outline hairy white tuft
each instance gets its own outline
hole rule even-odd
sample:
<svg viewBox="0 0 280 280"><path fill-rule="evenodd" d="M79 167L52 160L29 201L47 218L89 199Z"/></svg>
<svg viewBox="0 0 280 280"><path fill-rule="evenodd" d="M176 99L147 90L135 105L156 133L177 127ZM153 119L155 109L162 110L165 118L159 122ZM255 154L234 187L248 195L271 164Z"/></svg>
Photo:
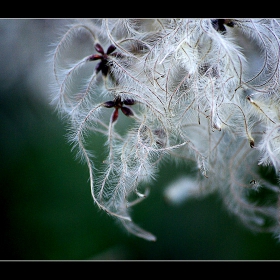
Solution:
<svg viewBox="0 0 280 280"><path fill-rule="evenodd" d="M191 166L191 177L181 177L164 190L166 200L177 205L192 197L196 197L215 191L219 193L229 211L237 216L250 228L257 231L267 231L276 235L280 233L279 218L279 184L273 184L261 176L259 166L271 166L274 170L273 176L279 178L280 160L280 89L279 85L280 39L280 27L278 19L132 19L117 19L98 19L74 20L68 25L53 49L51 62L56 84L51 86L54 93L53 102L61 117L67 121L69 131L68 138L79 159L86 163L89 170L91 191L94 201L98 207L117 219L130 233L150 241L157 240L154 235L142 229L133 222L130 215L132 206L146 198L151 184L156 181L161 165L169 160ZM96 134L101 134L104 140L103 147L97 146Z"/></svg>

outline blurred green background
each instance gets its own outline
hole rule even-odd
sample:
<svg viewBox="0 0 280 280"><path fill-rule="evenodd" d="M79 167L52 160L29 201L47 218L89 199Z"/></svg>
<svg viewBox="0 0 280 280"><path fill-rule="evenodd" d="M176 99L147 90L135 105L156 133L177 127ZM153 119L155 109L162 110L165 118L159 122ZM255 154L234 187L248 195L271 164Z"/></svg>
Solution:
<svg viewBox="0 0 280 280"><path fill-rule="evenodd" d="M61 19L0 19L1 48L0 55L1 62L0 77L0 153L1 160L0 173L0 214L1 218L0 247L1 260L280 260L280 243L270 234L256 234L247 229L233 216L229 214L218 196L213 194L201 199L192 199L179 206L173 206L166 203L163 196L163 189L179 175L187 172L183 166L175 169L173 164L166 164L160 171L157 182L152 185L149 197L141 203L133 208L132 217L136 223L157 236L157 242L149 242L128 234L111 218L97 208L91 197L87 166L77 162L66 139L66 126L58 117L50 103L50 95L48 87L50 70L45 62L47 53L59 27L67 21Z"/></svg>

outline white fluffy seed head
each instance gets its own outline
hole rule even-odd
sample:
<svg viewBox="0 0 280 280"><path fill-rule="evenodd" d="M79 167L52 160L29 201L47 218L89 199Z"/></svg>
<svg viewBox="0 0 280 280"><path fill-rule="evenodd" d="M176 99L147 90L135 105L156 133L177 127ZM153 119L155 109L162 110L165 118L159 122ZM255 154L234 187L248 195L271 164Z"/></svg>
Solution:
<svg viewBox="0 0 280 280"><path fill-rule="evenodd" d="M77 151L77 155L88 165L93 198L97 206L119 220L129 232L147 240L155 240L154 236L135 225L130 217L130 207L139 202L147 196L146 190L156 179L160 166L169 159L192 166L192 179L185 177L165 189L165 196L167 200L178 204L189 198L217 190L223 198L229 210L239 216L244 223L259 231L266 225L263 215L272 220L273 226L266 227L273 233L279 232L278 212L279 202L265 207L250 201L247 194L265 188L277 195L278 185L273 187L267 182L256 185L249 182L261 182L257 165L272 165L278 175L280 166L279 133L279 95L280 29L278 20L270 19L106 19L78 20L69 25L54 48L52 63L56 85L52 87L56 109L68 122L70 142ZM103 138L102 148L95 140L99 134Z"/></svg>

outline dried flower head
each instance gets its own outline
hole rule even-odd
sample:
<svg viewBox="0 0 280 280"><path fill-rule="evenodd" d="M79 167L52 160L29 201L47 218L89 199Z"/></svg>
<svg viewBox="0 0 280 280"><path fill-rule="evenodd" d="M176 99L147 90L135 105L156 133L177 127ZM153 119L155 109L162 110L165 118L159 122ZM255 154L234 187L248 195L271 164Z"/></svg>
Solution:
<svg viewBox="0 0 280 280"><path fill-rule="evenodd" d="M260 165L274 167L275 178L279 177L280 161L280 121L279 90L280 28L278 19L166 19L92 19L74 21L67 29L54 49L52 62L56 83L54 100L60 113L70 124L69 140L77 150L77 154L88 166L93 199L99 207L120 221L128 231L144 239L154 241L156 236L135 225L130 216L130 208L148 195L149 182L154 179L161 165L168 160L184 163L192 163L194 176L170 187L164 194L170 202L215 191L219 192L229 210L236 215L249 227L258 231L268 231L279 237L280 232L279 215L279 186L259 174ZM99 163L95 158L95 133L103 134L106 138L103 146L108 155ZM119 115L119 111L128 117L129 125ZM113 109L111 117L107 115L109 109Z"/></svg>

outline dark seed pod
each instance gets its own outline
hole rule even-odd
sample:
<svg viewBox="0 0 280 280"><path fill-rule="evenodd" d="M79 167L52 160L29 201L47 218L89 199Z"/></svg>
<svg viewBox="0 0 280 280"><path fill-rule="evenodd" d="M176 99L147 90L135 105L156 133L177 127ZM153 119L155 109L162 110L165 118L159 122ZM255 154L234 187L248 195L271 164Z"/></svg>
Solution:
<svg viewBox="0 0 280 280"><path fill-rule="evenodd" d="M105 54L102 46L98 43L96 43L95 47L96 51L102 54Z"/></svg>
<svg viewBox="0 0 280 280"><path fill-rule="evenodd" d="M129 116L133 116L134 115L132 111L132 110L127 107L121 107L121 109L124 115Z"/></svg>
<svg viewBox="0 0 280 280"><path fill-rule="evenodd" d="M134 105L135 104L135 100L131 99L126 99L122 102L126 105Z"/></svg>
<svg viewBox="0 0 280 280"><path fill-rule="evenodd" d="M119 114L118 109L115 109L112 115L112 123L116 121L118 117Z"/></svg>
<svg viewBox="0 0 280 280"><path fill-rule="evenodd" d="M113 101L106 101L108 102L104 102L102 105L107 108L111 108L115 106L115 102Z"/></svg>
<svg viewBox="0 0 280 280"><path fill-rule="evenodd" d="M222 19L216 19L211 21L213 28L217 31L225 32L226 30L224 26L224 20Z"/></svg>
<svg viewBox="0 0 280 280"><path fill-rule="evenodd" d="M90 56L89 55L88 60L90 61L99 60L97 59L102 59L102 56L98 54L94 54Z"/></svg>
<svg viewBox="0 0 280 280"><path fill-rule="evenodd" d="M107 54L109 55L110 54L116 50L116 47L114 45L110 45L107 50Z"/></svg>
<svg viewBox="0 0 280 280"><path fill-rule="evenodd" d="M224 25L226 25L230 27L234 27L234 25L235 25L233 21L229 19L214 19L216 20L211 20L212 25L215 30L221 32L223 35L226 31L226 29Z"/></svg>
<svg viewBox="0 0 280 280"><path fill-rule="evenodd" d="M249 143L250 141L250 147L253 148L254 148L254 140L250 140Z"/></svg>

